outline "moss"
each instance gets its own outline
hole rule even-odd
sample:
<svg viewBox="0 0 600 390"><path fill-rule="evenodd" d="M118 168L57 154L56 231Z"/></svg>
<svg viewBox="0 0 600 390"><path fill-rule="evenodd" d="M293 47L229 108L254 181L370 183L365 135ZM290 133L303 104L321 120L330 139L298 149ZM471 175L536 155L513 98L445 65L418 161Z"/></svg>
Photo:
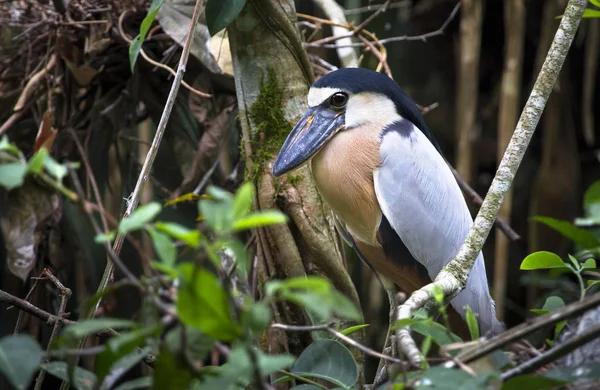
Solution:
<svg viewBox="0 0 600 390"><path fill-rule="evenodd" d="M251 141L253 154L253 172L248 172L249 178L254 181L262 170L265 162L269 161L278 153L292 126L285 118L283 89L277 83L275 72L270 68L267 80L262 80L258 97L249 110L249 116L255 127Z"/></svg>
<svg viewBox="0 0 600 390"><path fill-rule="evenodd" d="M288 175L287 178L287 182L292 185L296 184L303 180L304 177L301 175Z"/></svg>

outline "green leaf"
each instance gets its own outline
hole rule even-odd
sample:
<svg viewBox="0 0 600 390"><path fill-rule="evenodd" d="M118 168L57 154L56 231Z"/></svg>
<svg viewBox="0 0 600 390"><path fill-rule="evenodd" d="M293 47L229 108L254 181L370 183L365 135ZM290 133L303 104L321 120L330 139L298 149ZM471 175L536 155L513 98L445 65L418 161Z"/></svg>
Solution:
<svg viewBox="0 0 600 390"><path fill-rule="evenodd" d="M173 266L175 263L177 254L177 250L174 244L168 235L158 231L149 225L146 230L150 235L154 247L162 263L168 266Z"/></svg>
<svg viewBox="0 0 600 390"><path fill-rule="evenodd" d="M434 297L434 298L438 304L439 305L443 305L444 301L444 293L441 287L440 287L436 284L434 284L432 288L432 293Z"/></svg>
<svg viewBox="0 0 600 390"><path fill-rule="evenodd" d="M153 382L153 389L158 390L162 390L166 389L173 390L187 390L192 380L192 373L187 369L185 364L169 351L166 347L162 347L155 366Z"/></svg>
<svg viewBox="0 0 600 390"><path fill-rule="evenodd" d="M103 388L110 389L132 368L143 360L152 350L149 346L141 350L136 350L124 356L112 364L109 374L105 378L103 382ZM142 383L151 382L151 377L139 378L147 380ZM130 382L132 386L136 386L132 383L136 381L134 381ZM137 387L130 387L135 388Z"/></svg>
<svg viewBox="0 0 600 390"><path fill-rule="evenodd" d="M585 18L600 18L600 11L598 10L589 9L585 9L582 17Z"/></svg>
<svg viewBox="0 0 600 390"><path fill-rule="evenodd" d="M237 16L241 11L247 0L208 0L205 11L207 27L211 36L213 36L218 32L227 27Z"/></svg>
<svg viewBox="0 0 600 390"><path fill-rule="evenodd" d="M249 270L247 254L245 246L241 241L237 240L231 240L223 243L223 248L228 249L232 252L233 258L242 276L246 277Z"/></svg>
<svg viewBox="0 0 600 390"><path fill-rule="evenodd" d="M231 230L232 222L232 211L230 203L218 200L210 199L204 199L199 201L199 212L204 217L204 221L213 231L218 233Z"/></svg>
<svg viewBox="0 0 600 390"><path fill-rule="evenodd" d="M546 300L542 308L542 310L546 310L546 311L550 312L563 308L565 305L565 303L561 297L557 296L551 296L546 299Z"/></svg>
<svg viewBox="0 0 600 390"><path fill-rule="evenodd" d="M478 323L477 319L469 305L467 305L466 316L466 320L468 327L471 339L471 340L475 340L479 339L480 335L480 332Z"/></svg>
<svg viewBox="0 0 600 390"><path fill-rule="evenodd" d="M22 185L28 168L27 164L23 162L18 162L16 163L12 163L0 164L0 186L4 187L9 190L18 187Z"/></svg>
<svg viewBox="0 0 600 390"><path fill-rule="evenodd" d="M169 331L165 337L165 343L172 354L176 356L184 351L189 361L196 362L201 362L206 358L213 348L214 339L208 336L197 329L190 326L178 325ZM183 334L185 331L185 338Z"/></svg>
<svg viewBox="0 0 600 390"><path fill-rule="evenodd" d="M127 233L131 231L140 229L144 227L144 226L158 215L162 209L160 203L156 202L151 202L136 209L129 217L125 218L120 222L119 227L119 232L123 234Z"/></svg>
<svg viewBox="0 0 600 390"><path fill-rule="evenodd" d="M565 268L566 266L563 260L557 255L551 252L543 251L539 251L531 254L526 257L521 264L520 269L523 270L551 269L554 268Z"/></svg>
<svg viewBox="0 0 600 390"><path fill-rule="evenodd" d="M284 291L292 289L309 290L309 291L325 293L331 290L331 284L325 279L314 276L307 276L305 277L299 277L282 280L284 281L276 280L267 282L265 289L267 295L273 295L281 291Z"/></svg>
<svg viewBox="0 0 600 390"><path fill-rule="evenodd" d="M300 376L323 378L342 387L348 387L352 386L356 383L358 376L358 368L353 356L345 346L337 341L328 339L321 339L314 342L307 347L298 358L290 371Z"/></svg>
<svg viewBox="0 0 600 390"><path fill-rule="evenodd" d="M245 313L244 322L245 327L250 329L257 333L264 332L270 324L272 319L272 315L270 310L267 304L263 302L256 302L258 303L251 304Z"/></svg>
<svg viewBox="0 0 600 390"><path fill-rule="evenodd" d="M356 332L360 330L369 326L369 324L359 324L361 325L352 326L340 331L340 333L347 336Z"/></svg>
<svg viewBox="0 0 600 390"><path fill-rule="evenodd" d="M49 155L45 157L44 162L45 167L49 174L56 178L60 183L64 177L68 174L68 168L64 165L57 162Z"/></svg>
<svg viewBox="0 0 600 390"><path fill-rule="evenodd" d="M593 5L599 8L600 8L600 0L589 0Z"/></svg>
<svg viewBox="0 0 600 390"><path fill-rule="evenodd" d="M8 138L5 134L0 140L0 151L5 151L18 157L22 157L22 154L20 150L14 145L9 142Z"/></svg>
<svg viewBox="0 0 600 390"><path fill-rule="evenodd" d="M544 377L553 379L558 381L569 382L597 380L600 379L600 363L596 362L592 363L582 364L569 367L555 367L543 373Z"/></svg>
<svg viewBox="0 0 600 390"><path fill-rule="evenodd" d="M243 217L249 213L252 204L253 196L253 192L254 188L252 182L246 182L239 188L234 198L233 203L233 216L234 220L236 220Z"/></svg>
<svg viewBox="0 0 600 390"><path fill-rule="evenodd" d="M585 191L583 203L585 212L585 216L593 220L600 219L600 181L596 181Z"/></svg>
<svg viewBox="0 0 600 390"><path fill-rule="evenodd" d="M488 378L484 376L478 377L474 377L463 370L447 368L442 366L435 366L424 372L418 384L415 388L417 390L431 389L442 390L476 390L489 388L487 387Z"/></svg>
<svg viewBox="0 0 600 390"><path fill-rule="evenodd" d="M88 335L95 334L111 328L116 330L121 329L133 328L138 325L135 321L113 318L96 318L94 319L84 320L68 326L63 330L63 336L78 339Z"/></svg>
<svg viewBox="0 0 600 390"><path fill-rule="evenodd" d="M43 171L44 163L45 160L48 155L48 151L46 148L42 148L36 152L30 159L28 163L28 171L33 172L38 174Z"/></svg>
<svg viewBox="0 0 600 390"><path fill-rule="evenodd" d="M231 341L239 337L242 333L240 327L233 321L228 297L218 279L208 271L199 268L187 262L179 267L181 278L176 305L178 313L182 322L195 327L215 339L223 341Z"/></svg>
<svg viewBox="0 0 600 390"><path fill-rule="evenodd" d="M153 327L149 328L143 328L130 332L121 334L110 338L106 344L106 348L96 357L94 370L98 381L103 381L106 376L110 373L111 369L115 363L133 351L139 346L145 342L147 338L156 333L160 330L160 327Z"/></svg>
<svg viewBox="0 0 600 390"><path fill-rule="evenodd" d="M570 222L547 217L536 216L531 219L533 220L542 223L560 233L565 237L576 243L586 249L593 249L600 246L600 241L588 231L584 229L576 227Z"/></svg>
<svg viewBox="0 0 600 390"><path fill-rule="evenodd" d="M163 3L163 0L153 0L146 16L142 22L140 26L140 34L133 39L130 45L129 52L130 65L132 74L143 43L150 28Z"/></svg>
<svg viewBox="0 0 600 390"><path fill-rule="evenodd" d="M18 334L6 336L0 340L0 370L12 385L15 388L19 390L26 389L31 380L32 376L38 371L42 359L43 353L39 345L31 336Z"/></svg>
<svg viewBox="0 0 600 390"><path fill-rule="evenodd" d="M252 228L266 226L275 224L279 224L286 223L288 219L286 215L276 210L268 210L266 211L256 212L235 220L233 224L233 230L236 231L246 230Z"/></svg>
<svg viewBox="0 0 600 390"><path fill-rule="evenodd" d="M114 388L114 390L132 390L145 389L153 386L153 378L151 377L142 377L137 379L129 381L118 386L118 387Z"/></svg>
<svg viewBox="0 0 600 390"><path fill-rule="evenodd" d="M567 382L560 380L548 378L540 376L528 375L523 375L512 378L505 382L501 388L501 390L520 390L524 389L533 390L538 390L551 389L559 387L567 383Z"/></svg>
<svg viewBox="0 0 600 390"><path fill-rule="evenodd" d="M460 342L463 340L460 337L451 332L442 325L438 323L431 320L421 321L415 323L411 325L411 329L416 332L425 336L431 336L434 341L440 346Z"/></svg>
<svg viewBox="0 0 600 390"><path fill-rule="evenodd" d="M74 381L73 386L79 390L92 390L96 381L96 376L91 372L79 367L74 367L74 371L73 375ZM42 368L52 375L57 377L63 381L70 382L67 367L67 363L63 362L51 362L42 364Z"/></svg>
<svg viewBox="0 0 600 390"><path fill-rule="evenodd" d="M592 269L596 268L596 263L595 259L591 258L588 258L582 265L581 263L581 268L584 269Z"/></svg>
<svg viewBox="0 0 600 390"><path fill-rule="evenodd" d="M116 233L115 231L109 231L111 232L96 235L93 240L97 243L103 243L110 242L115 239Z"/></svg>
<svg viewBox="0 0 600 390"><path fill-rule="evenodd" d="M158 222L155 224L155 228L169 235L177 240L184 242L190 247L194 249L198 248L200 244L201 235L198 230L189 229L179 224L173 223Z"/></svg>
<svg viewBox="0 0 600 390"><path fill-rule="evenodd" d="M150 263L151 267L168 276L172 279L176 279L179 275L176 267L175 266L167 265L163 263L153 261Z"/></svg>

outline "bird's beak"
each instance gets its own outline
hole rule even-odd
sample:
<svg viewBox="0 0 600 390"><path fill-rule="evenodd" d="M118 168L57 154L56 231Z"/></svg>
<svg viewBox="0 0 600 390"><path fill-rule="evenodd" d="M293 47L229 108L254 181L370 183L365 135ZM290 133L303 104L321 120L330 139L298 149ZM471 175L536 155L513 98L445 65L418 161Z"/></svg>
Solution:
<svg viewBox="0 0 600 390"><path fill-rule="evenodd" d="M344 126L344 113L335 111L322 107L313 107L308 110L291 131L283 145L275 161L273 168L273 172L274 176L279 176L292 170L298 167L307 161L316 154L333 135Z"/></svg>

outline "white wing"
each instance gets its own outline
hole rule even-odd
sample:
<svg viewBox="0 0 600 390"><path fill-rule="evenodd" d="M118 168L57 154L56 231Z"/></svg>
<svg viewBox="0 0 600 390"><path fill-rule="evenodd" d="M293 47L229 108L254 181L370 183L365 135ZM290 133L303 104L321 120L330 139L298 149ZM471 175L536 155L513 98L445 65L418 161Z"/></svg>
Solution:
<svg viewBox="0 0 600 390"><path fill-rule="evenodd" d="M432 280L436 277L439 272L458 252L472 225L472 219L462 193L447 164L426 136L409 121L402 119L387 128L382 138L381 153L382 164L374 174L375 189L378 201L384 214L413 257L425 266ZM466 287L451 303L464 318L467 303L479 317L479 322L483 334L490 330L497 332L503 328L496 318L494 304L489 292L483 256L480 252L469 278Z"/></svg>

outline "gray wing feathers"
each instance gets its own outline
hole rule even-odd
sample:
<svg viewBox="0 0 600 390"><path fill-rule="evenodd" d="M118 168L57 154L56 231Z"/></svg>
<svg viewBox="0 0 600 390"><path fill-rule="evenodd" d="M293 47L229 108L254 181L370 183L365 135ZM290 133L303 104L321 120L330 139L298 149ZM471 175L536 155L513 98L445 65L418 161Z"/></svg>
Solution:
<svg viewBox="0 0 600 390"><path fill-rule="evenodd" d="M381 148L382 165L374 174L375 189L378 201L384 214L413 257L427 268L432 281L444 266L457 254L472 225L472 219L461 191L445 161L422 132L413 126L412 131L387 131L383 137ZM499 332L502 328L496 317L494 303L489 292L483 256L480 254L470 275L465 289L451 303L464 318L467 304L478 314L482 334L492 331Z"/></svg>

